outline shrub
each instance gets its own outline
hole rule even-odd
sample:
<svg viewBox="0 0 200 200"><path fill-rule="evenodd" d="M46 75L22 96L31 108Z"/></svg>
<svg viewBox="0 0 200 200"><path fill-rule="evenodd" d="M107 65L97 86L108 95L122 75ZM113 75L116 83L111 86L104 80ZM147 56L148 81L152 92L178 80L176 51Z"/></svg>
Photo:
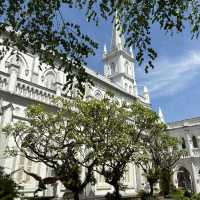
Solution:
<svg viewBox="0 0 200 200"><path fill-rule="evenodd" d="M154 196L151 196L150 193L147 192L143 190L140 190L138 194L141 199L142 200L156 200L158 199Z"/></svg>
<svg viewBox="0 0 200 200"><path fill-rule="evenodd" d="M192 195L191 200L200 200L200 193L196 193Z"/></svg>
<svg viewBox="0 0 200 200"><path fill-rule="evenodd" d="M12 200L17 197L18 197L18 191L19 187L12 179L10 175L4 173L3 169L4 168L0 167L0 199L3 200Z"/></svg>
<svg viewBox="0 0 200 200"><path fill-rule="evenodd" d="M178 200L189 200L191 199L187 196L186 191L178 189L177 189L173 191L170 196L173 198L171 199Z"/></svg>

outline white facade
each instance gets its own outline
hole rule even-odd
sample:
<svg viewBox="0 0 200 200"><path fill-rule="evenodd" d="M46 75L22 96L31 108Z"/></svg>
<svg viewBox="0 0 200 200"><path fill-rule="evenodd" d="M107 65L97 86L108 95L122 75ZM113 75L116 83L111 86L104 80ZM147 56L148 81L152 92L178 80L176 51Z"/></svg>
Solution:
<svg viewBox="0 0 200 200"><path fill-rule="evenodd" d="M188 189L190 189L195 192L200 192L200 117L196 117L198 118L194 118L175 122L171 123L168 124L168 131L170 135L178 138L181 142L179 146L180 149L184 149L187 153L187 155L180 159L180 160L177 164L175 169L174 170L174 175L173 180L176 187L185 187Z"/></svg>
<svg viewBox="0 0 200 200"><path fill-rule="evenodd" d="M19 120L25 120L25 112L28 105L35 103L42 103L48 106L50 111L55 107L51 101L54 97L63 95L62 86L65 82L65 76L61 71L53 70L44 64L43 63L42 70L39 69L39 62L38 57L30 54L10 55L9 51L1 62L0 60L0 127L3 128L9 123L13 123ZM129 51L124 48L123 38L117 28L113 27L113 32L111 49L108 52L105 47L103 56L104 68L104 76L97 73L87 68L86 71L94 82L94 86L86 89L85 97L91 97L102 98L106 91L111 91L120 102L127 102L138 101L146 106L150 106L150 100L147 88L145 87L142 95L138 94L134 70L134 59L132 50ZM0 164L9 172L22 168L35 173L43 177L49 176L50 174L49 170L42 164L36 164L21 157L11 158L5 157L4 153L5 149L8 144L14 144L13 138L7 138L0 133ZM132 195L136 193L144 183L141 170L132 164L129 164L124 180L125 184L127 185L127 189L124 193L124 195ZM37 188L37 183L21 171L19 171L14 175L14 179L19 183L24 186L25 195L32 195L34 190ZM87 188L86 194L104 195L113 189L103 181L102 177L96 174L97 180L97 184ZM57 190L57 195L62 195L63 189L61 185L58 185ZM49 186L49 190L45 192L45 195L52 195L53 189Z"/></svg>

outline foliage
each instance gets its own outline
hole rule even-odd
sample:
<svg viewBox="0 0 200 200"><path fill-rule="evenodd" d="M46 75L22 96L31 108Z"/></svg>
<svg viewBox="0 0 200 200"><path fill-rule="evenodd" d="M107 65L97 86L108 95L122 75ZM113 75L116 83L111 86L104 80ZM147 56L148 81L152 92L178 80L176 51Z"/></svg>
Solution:
<svg viewBox="0 0 200 200"><path fill-rule="evenodd" d="M13 200L18 197L19 193L18 192L19 186L12 180L11 175L7 174L5 174L2 167L0 167L0 199L3 200Z"/></svg>
<svg viewBox="0 0 200 200"><path fill-rule="evenodd" d="M140 200L156 200L156 198L151 196L149 193L144 191L145 190L141 190L138 192L138 196L142 199Z"/></svg>
<svg viewBox="0 0 200 200"><path fill-rule="evenodd" d="M149 129L152 129L155 124L155 122L159 119L155 117L155 113L149 109L140 104L135 102L128 106L126 105L119 107L117 102L112 106L113 110L109 108L109 112L107 111L109 118L109 129L102 135L98 135L99 138L102 138L99 143L93 143L93 148L97 149L102 156L102 160L100 161L100 165L97 169L98 173L104 176L106 182L111 185L115 188L115 199L120 199L119 190L123 190L125 187L122 182L127 165L135 159L136 155L140 150L140 139L145 132Z"/></svg>
<svg viewBox="0 0 200 200"><path fill-rule="evenodd" d="M170 196L173 198L171 199L178 200L189 200L190 198L184 194L186 193L184 192L186 191L177 189L173 191Z"/></svg>
<svg viewBox="0 0 200 200"><path fill-rule="evenodd" d="M159 177L160 173L160 159L159 154L162 149L160 137L163 133L163 131L165 128L165 126L159 122L159 120L158 116L154 113L152 116L152 119L154 123L154 125L151 129L147 130L147 133L143 135L141 142L141 149L136 160L136 164L142 168L145 176L146 177L150 187L150 195L153 196L153 188L154 184L158 182Z"/></svg>
<svg viewBox="0 0 200 200"><path fill-rule="evenodd" d="M157 119L157 120L154 125L151 129L147 130L147 134L143 135L142 141L141 144L142 145L140 153L136 161L136 164L140 166L143 170L151 189L150 194L153 195L153 188L154 184L158 182L159 179L161 179L161 189L164 194L165 195L169 193L169 188L171 181L171 176L172 170L174 166L179 159L182 154L182 152L176 149L177 141L174 137L169 136L167 132L166 131L166 126L162 123L158 121L157 117L155 114L154 119L154 120Z"/></svg>
<svg viewBox="0 0 200 200"><path fill-rule="evenodd" d="M89 55L94 55L94 51L98 44L92 40L89 36L83 33L80 25L72 22L68 19L67 11L70 9L78 9L83 12L88 22L94 21L97 26L102 19L114 18L114 13L117 11L122 24L122 29L126 36L126 45L134 47L137 50L136 59L141 65L147 55L148 59L144 66L147 72L149 67L153 67L153 62L157 55L151 44L151 29L155 24L159 25L160 29L167 33L182 32L188 22L192 37L198 37L199 33L199 29L200 13L199 15L200 4L198 0L152 0L148 1L144 0L114 0L101 0L97 1L75 0L50 0L46 1L40 0L22 0L18 1L12 0L0 0L0 32L4 37L2 44L6 47L1 51L2 55L11 47L14 47L14 51L26 52L30 51L40 57L40 61L55 67L57 63L59 69L63 68L66 73L67 84L72 84L75 77L77 81L77 85L82 93L84 90L84 83L88 78L82 64L85 64L85 60Z"/></svg>
<svg viewBox="0 0 200 200"><path fill-rule="evenodd" d="M82 114L77 109L78 102L84 104L84 102L78 99L73 101L69 100L57 100L59 108L54 112L49 112L41 105L30 105L26 114L28 121L26 122L18 122L12 126L6 127L5 131L13 136L18 149L21 155L34 162L39 162L44 163L47 167L51 168L55 175L54 177L48 177L44 179L35 174L28 174L37 179L38 180L40 189L45 189L44 181L48 180L61 181L63 185L74 193L74 199L79 199L78 195L81 193L88 183L94 181L93 170L97 160L95 152L91 150L86 150L84 146L85 142L83 127L76 120L77 116ZM83 179L81 178L82 166L86 167L87 171ZM13 154L13 149L10 150Z"/></svg>
<svg viewBox="0 0 200 200"><path fill-rule="evenodd" d="M191 198L191 200L200 200L200 193L194 193Z"/></svg>
<svg viewBox="0 0 200 200"><path fill-rule="evenodd" d="M81 193L88 183L95 182L94 171L96 171L104 177L106 182L114 186L115 190L113 194L116 199L120 199L119 191L125 188L122 182L125 175L127 164L135 160L136 156L140 150L141 139L149 130L153 130L158 123L158 116L148 108L136 102L129 105L124 104L120 105L118 101L108 93L102 100L92 99L87 101L77 98L72 100L59 98L55 100L57 106L53 112L47 111L45 107L41 105L33 105L29 106L26 116L28 122L18 122L5 128L4 131L13 136L18 149L21 155L34 162L41 162L54 171L55 177L42 178L35 174L24 171L39 181L39 189L46 189L45 185L57 180L61 181L63 185L74 193L74 198L79 199L78 194ZM81 174L83 166L86 170L86 175L81 180ZM12 154L16 152L10 146L10 151Z"/></svg>
<svg viewBox="0 0 200 200"><path fill-rule="evenodd" d="M35 174L23 171L39 181L39 190L46 188L45 185L59 180L65 187L74 193L74 198L78 199L80 194L88 183L95 183L94 171L105 177L105 182L113 186L115 190L113 195L116 200L120 199L120 190L126 189L123 181L125 172L129 163L134 162L142 168L149 183L151 188L151 197L153 194L153 185L157 182L159 178L166 182L161 175L164 171L168 170L170 179L172 168L180 157L180 152L173 148L177 143L175 139L169 136L166 132L166 126L160 122L158 116L148 108L139 103L134 102L129 105L121 104L108 93L102 100L92 99L85 101L79 98L67 99L58 98L54 101L56 106L52 112L46 110L45 106L39 105L30 105L26 114L27 122L20 121L5 128L4 131L13 136L18 149L21 155L34 162L42 162L54 172L56 176L50 177L42 178ZM82 179L81 177L83 167L87 173ZM10 153L16 153L14 148L10 147Z"/></svg>
<svg viewBox="0 0 200 200"><path fill-rule="evenodd" d="M163 145L160 167L161 168L160 173L160 187L161 191L164 196L168 195L170 192L170 187L172 183L171 177L173 173L173 169L180 157L185 154L185 151L179 150L177 149L178 141L176 138L167 136L166 140L164 140Z"/></svg>

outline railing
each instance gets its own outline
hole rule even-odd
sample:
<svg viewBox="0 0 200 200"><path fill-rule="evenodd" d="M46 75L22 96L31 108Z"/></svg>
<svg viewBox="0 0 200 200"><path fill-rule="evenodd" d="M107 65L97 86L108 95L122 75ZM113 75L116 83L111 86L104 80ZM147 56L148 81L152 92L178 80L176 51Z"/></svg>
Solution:
<svg viewBox="0 0 200 200"><path fill-rule="evenodd" d="M181 157L182 159L186 158L195 157L200 157L200 148L195 148L191 149L190 153L188 149Z"/></svg>
<svg viewBox="0 0 200 200"><path fill-rule="evenodd" d="M182 159L186 158L189 158L190 157L190 153L187 151L185 151L183 155L181 157Z"/></svg>
<svg viewBox="0 0 200 200"><path fill-rule="evenodd" d="M0 89L3 90L7 90L8 86L8 76L6 76L2 74L0 74Z"/></svg>
<svg viewBox="0 0 200 200"><path fill-rule="evenodd" d="M194 148L192 149L193 157L200 157L200 148Z"/></svg>
<svg viewBox="0 0 200 200"><path fill-rule="evenodd" d="M52 101L52 100L55 96L55 91L52 91L42 87L35 85L37 84L30 83L32 82L26 83L26 82L22 80L18 80L17 83L16 87L16 91L15 94L25 97L35 100L43 102L49 104L53 104Z"/></svg>

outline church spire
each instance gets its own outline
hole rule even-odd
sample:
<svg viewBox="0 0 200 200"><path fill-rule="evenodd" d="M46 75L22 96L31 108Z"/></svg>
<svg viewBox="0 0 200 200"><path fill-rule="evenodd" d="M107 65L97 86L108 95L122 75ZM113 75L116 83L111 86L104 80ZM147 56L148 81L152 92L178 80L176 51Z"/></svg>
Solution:
<svg viewBox="0 0 200 200"><path fill-rule="evenodd" d="M161 122L165 123L164 115L160 107L159 107L158 111L158 115L160 119Z"/></svg>
<svg viewBox="0 0 200 200"><path fill-rule="evenodd" d="M103 59L104 65L104 75L110 79L110 81L117 85L127 93L137 96L137 90L135 78L134 65L134 60L133 51L131 47L130 51L126 48L125 47L125 40L122 33L122 27L120 21L119 16L116 12L113 24L112 36L111 45L111 50L110 48L107 52L107 48L104 47Z"/></svg>
<svg viewBox="0 0 200 200"><path fill-rule="evenodd" d="M122 28L119 17L117 11L116 12L113 25L112 36L111 47L111 51L116 50L123 49L124 47L124 37L122 33Z"/></svg>

